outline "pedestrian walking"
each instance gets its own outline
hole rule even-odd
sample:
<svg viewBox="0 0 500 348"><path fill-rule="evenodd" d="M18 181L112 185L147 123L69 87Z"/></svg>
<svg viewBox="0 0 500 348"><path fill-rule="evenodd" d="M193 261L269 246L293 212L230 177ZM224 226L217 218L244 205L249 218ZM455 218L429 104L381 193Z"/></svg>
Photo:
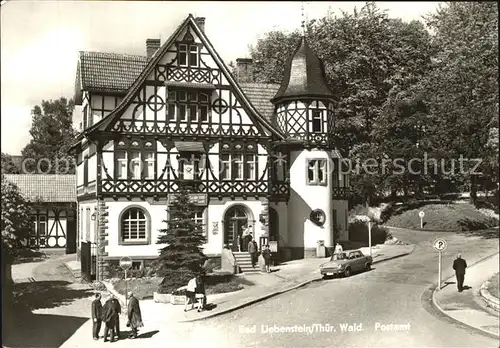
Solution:
<svg viewBox="0 0 500 348"><path fill-rule="evenodd" d="M191 309L193 309L194 304L196 300L195 297L195 293L197 285L197 281L196 277L193 277L188 283L186 290L185 306L184 310L186 313L188 305L189 304L191 304Z"/></svg>
<svg viewBox="0 0 500 348"><path fill-rule="evenodd" d="M115 331L114 333L116 338L119 339L120 337L120 324L119 317L121 313L121 306L118 300L115 296L112 296L112 301L116 315L115 324Z"/></svg>
<svg viewBox="0 0 500 348"><path fill-rule="evenodd" d="M115 310L115 305L114 307L113 302L111 296L105 303L103 309L103 316L102 320L103 320L105 324L104 335L104 342L108 342L108 335L110 343L115 341L115 331L117 314Z"/></svg>
<svg viewBox="0 0 500 348"><path fill-rule="evenodd" d="M262 255L264 259L265 263L266 272L270 273L271 272L270 268L271 258L271 252L269 248L269 245L265 245L265 247L263 251L262 250Z"/></svg>
<svg viewBox="0 0 500 348"><path fill-rule="evenodd" d="M101 328L102 322L102 312L101 293L96 293L95 298L92 303L91 310L92 319L93 323L93 328L92 332L94 341L99 339L99 333Z"/></svg>
<svg viewBox="0 0 500 348"><path fill-rule="evenodd" d="M251 257L252 267L256 267L255 266L257 262L257 253L258 249L257 244L253 238L252 238L248 244L248 252L250 253Z"/></svg>
<svg viewBox="0 0 500 348"><path fill-rule="evenodd" d="M343 247L341 246L339 242L337 242L334 250L334 254L337 254L342 252L343 251Z"/></svg>
<svg viewBox="0 0 500 348"><path fill-rule="evenodd" d="M463 258L462 260L461 254L458 254L456 259L454 260L453 264L453 268L455 271L457 283L458 292L462 292L463 290L464 279L465 275L465 271L467 267L467 263Z"/></svg>
<svg viewBox="0 0 500 348"><path fill-rule="evenodd" d="M133 339L137 338L138 329L144 326L142 320L142 316L138 299L134 296L132 292L129 292L127 295L129 300L127 312L128 316L128 321L127 326L131 328L132 331L129 337Z"/></svg>

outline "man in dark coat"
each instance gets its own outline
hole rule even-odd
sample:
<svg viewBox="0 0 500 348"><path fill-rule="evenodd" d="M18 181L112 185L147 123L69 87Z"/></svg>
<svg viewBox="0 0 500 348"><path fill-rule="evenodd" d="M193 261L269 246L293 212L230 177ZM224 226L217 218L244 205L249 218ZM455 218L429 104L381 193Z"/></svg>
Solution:
<svg viewBox="0 0 500 348"><path fill-rule="evenodd" d="M111 342L114 342L116 322L117 313L113 304L112 298L109 298L105 303L103 309L103 316L102 318L105 323L104 338L104 342L108 342L108 334Z"/></svg>
<svg viewBox="0 0 500 348"><path fill-rule="evenodd" d="M93 324L93 336L94 340L98 340L99 338L99 333L101 328L102 322L102 313L101 294L97 293L93 302L92 301L91 312Z"/></svg>
<svg viewBox="0 0 500 348"><path fill-rule="evenodd" d="M137 338L138 328L143 327L142 317L139 302L134 296L133 293L129 292L128 295L129 300L128 305L128 321L127 325L131 328L132 332L129 338Z"/></svg>
<svg viewBox="0 0 500 348"><path fill-rule="evenodd" d="M115 328L115 335L119 340L120 334L119 316L121 313L121 306L118 300L115 296L112 297L112 301L114 308L115 313L116 311Z"/></svg>
<svg viewBox="0 0 500 348"><path fill-rule="evenodd" d="M255 267L255 265L257 262L257 244L253 238L252 238L248 244L248 252L250 253L251 257L252 267Z"/></svg>
<svg viewBox="0 0 500 348"><path fill-rule="evenodd" d="M455 259L453 264L453 268L455 271L457 282L457 287L459 292L463 292L463 286L465 274L465 269L467 268L467 264L465 260L461 258L461 254L458 254L456 259Z"/></svg>

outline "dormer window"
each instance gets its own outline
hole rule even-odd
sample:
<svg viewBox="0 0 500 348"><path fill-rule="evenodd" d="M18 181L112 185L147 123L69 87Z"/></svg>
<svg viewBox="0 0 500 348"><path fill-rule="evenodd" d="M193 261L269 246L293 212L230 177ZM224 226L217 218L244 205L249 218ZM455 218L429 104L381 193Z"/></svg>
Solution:
<svg viewBox="0 0 500 348"><path fill-rule="evenodd" d="M323 133L323 111L319 110L312 110L312 132L315 133Z"/></svg>
<svg viewBox="0 0 500 348"><path fill-rule="evenodd" d="M179 44L178 53L178 60L179 66L184 67L199 67L199 49L198 45L194 44Z"/></svg>

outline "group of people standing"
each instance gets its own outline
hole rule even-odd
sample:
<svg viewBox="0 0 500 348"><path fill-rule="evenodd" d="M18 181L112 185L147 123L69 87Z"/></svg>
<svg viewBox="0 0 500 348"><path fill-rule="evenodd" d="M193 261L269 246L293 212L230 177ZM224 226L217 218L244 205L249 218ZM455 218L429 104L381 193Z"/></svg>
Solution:
<svg viewBox="0 0 500 348"><path fill-rule="evenodd" d="M92 303L92 310L91 312L93 324L93 328L92 332L94 340L98 340L103 321L105 325L103 337L105 342L113 342L120 338L120 324L119 317L121 313L121 306L118 300L115 296L110 296L103 307L101 301L101 294L97 293L93 302ZM142 318L139 302L135 296L130 291L127 295L128 299L127 316L128 320L126 326L131 328L131 332L129 338L137 338L138 328L143 327Z"/></svg>

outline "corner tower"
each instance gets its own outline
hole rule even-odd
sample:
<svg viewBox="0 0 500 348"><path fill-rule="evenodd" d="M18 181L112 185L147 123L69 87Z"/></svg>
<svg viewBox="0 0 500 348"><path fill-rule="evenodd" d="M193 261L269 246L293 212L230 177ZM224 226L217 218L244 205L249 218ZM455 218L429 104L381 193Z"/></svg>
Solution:
<svg viewBox="0 0 500 348"><path fill-rule="evenodd" d="M309 46L304 35L288 62L280 88L271 102L275 105L274 123L285 136L285 140L276 145L276 150L287 154L290 180L290 198L288 204L288 245L292 248L293 258L312 257L316 256L317 245L322 241L327 249L333 249L336 240L347 240L347 202L344 197L339 198L334 194L339 185L346 183L339 170L340 156L333 143L332 137L335 125L334 110L334 96L327 84L323 63Z"/></svg>

